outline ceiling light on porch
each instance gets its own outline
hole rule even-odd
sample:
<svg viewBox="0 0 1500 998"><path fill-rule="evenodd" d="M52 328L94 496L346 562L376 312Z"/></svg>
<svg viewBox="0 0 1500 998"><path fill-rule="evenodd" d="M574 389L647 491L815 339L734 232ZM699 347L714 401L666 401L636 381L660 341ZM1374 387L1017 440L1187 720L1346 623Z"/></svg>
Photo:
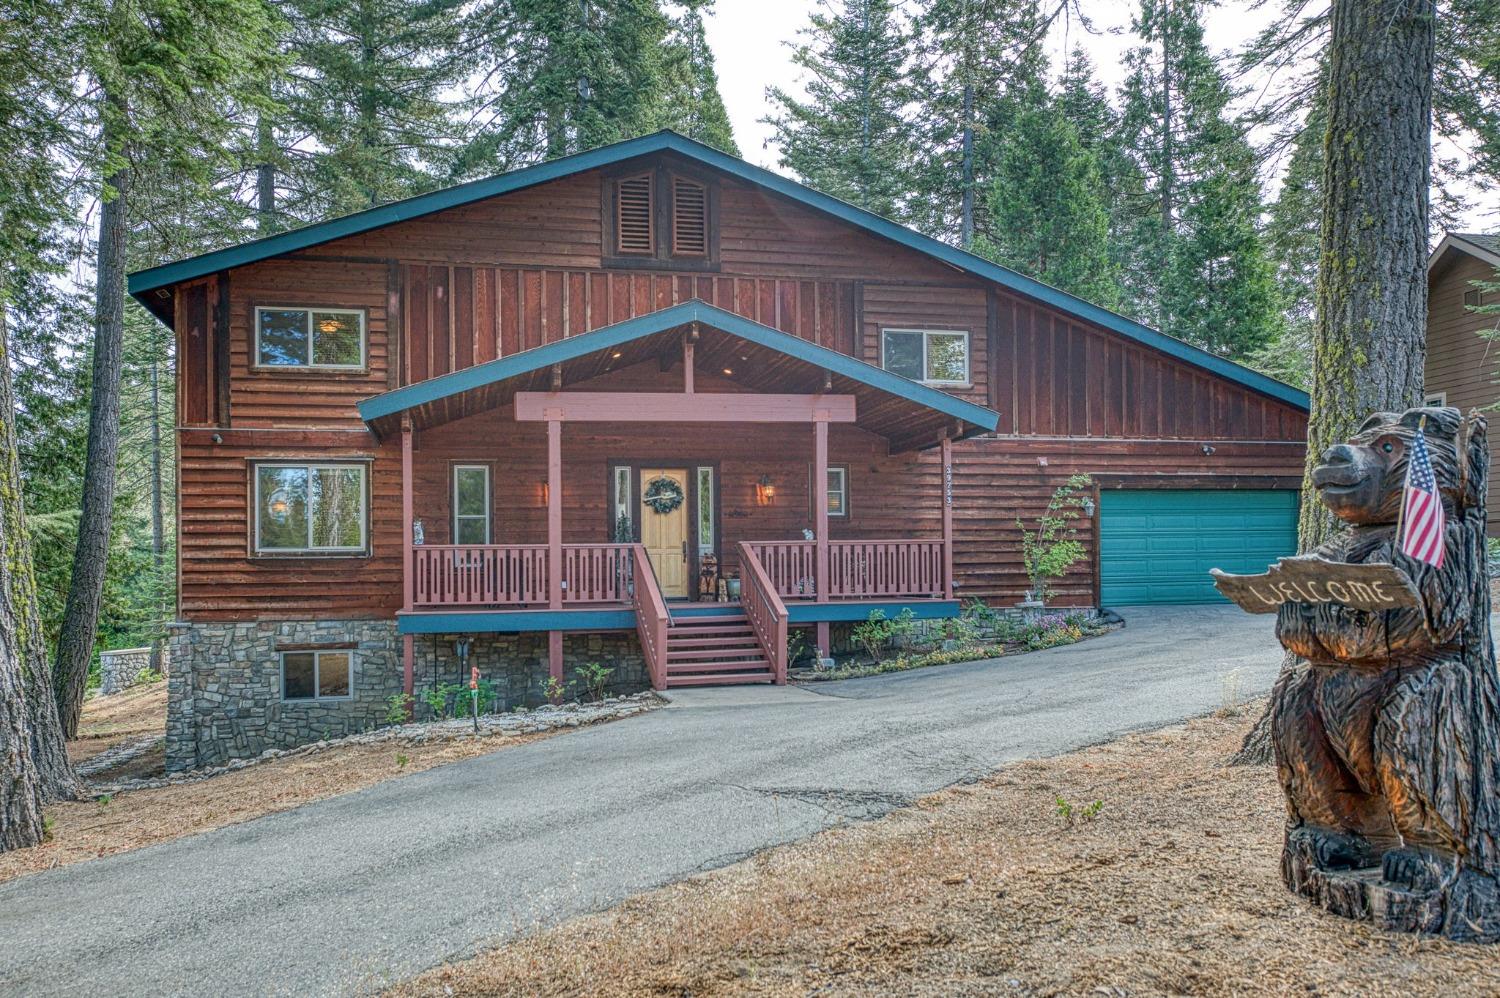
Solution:
<svg viewBox="0 0 1500 998"><path fill-rule="evenodd" d="M614 351L611 355L611 359L620 359L622 355L622 351Z"/></svg>
<svg viewBox="0 0 1500 998"><path fill-rule="evenodd" d="M775 500L776 488L768 475L762 475L756 484L756 496L758 505L766 506Z"/></svg>
<svg viewBox="0 0 1500 998"><path fill-rule="evenodd" d="M733 369L726 367L722 369L724 375L728 376L733 374Z"/></svg>

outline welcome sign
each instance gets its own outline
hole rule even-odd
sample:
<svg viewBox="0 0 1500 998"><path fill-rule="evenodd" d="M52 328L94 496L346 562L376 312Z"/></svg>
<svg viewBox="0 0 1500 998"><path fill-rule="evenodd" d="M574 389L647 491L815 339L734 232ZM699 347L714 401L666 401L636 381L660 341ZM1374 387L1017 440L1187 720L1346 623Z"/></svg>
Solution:
<svg viewBox="0 0 1500 998"><path fill-rule="evenodd" d="M1233 575L1217 569L1210 569L1218 591L1249 613L1275 613L1284 602L1332 603L1370 611L1420 606L1420 597L1412 581L1403 571L1388 563L1350 564L1329 561L1315 556L1284 557L1260 575Z"/></svg>

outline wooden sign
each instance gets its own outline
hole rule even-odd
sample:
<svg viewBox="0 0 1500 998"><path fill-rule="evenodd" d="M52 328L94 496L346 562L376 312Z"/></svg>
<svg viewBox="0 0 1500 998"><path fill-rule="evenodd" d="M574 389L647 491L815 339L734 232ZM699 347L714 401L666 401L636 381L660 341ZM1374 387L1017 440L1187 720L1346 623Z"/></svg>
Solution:
<svg viewBox="0 0 1500 998"><path fill-rule="evenodd" d="M1310 555L1283 558L1260 575L1233 575L1217 569L1210 569L1218 591L1249 613L1274 613L1286 602L1317 603L1335 603L1363 610L1381 610L1421 606L1419 594L1409 577L1399 569L1388 563L1346 564Z"/></svg>

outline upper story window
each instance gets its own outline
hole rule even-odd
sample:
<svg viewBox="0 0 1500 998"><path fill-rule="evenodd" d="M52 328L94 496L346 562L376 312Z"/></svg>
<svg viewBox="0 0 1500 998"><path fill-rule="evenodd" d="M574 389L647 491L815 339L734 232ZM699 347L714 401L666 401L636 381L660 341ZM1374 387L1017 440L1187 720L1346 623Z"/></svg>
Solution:
<svg viewBox="0 0 1500 998"><path fill-rule="evenodd" d="M970 384L969 335L968 331L940 330L884 329L882 335L881 367L914 381L941 386L966 386Z"/></svg>
<svg viewBox="0 0 1500 998"><path fill-rule="evenodd" d="M711 181L663 167L607 178L604 190L605 241L603 258L606 265L698 270L715 268L718 259L717 190Z"/></svg>
<svg viewBox="0 0 1500 998"><path fill-rule="evenodd" d="M1433 393L1427 393L1424 397L1423 403L1424 407L1445 407L1447 404L1446 392L1437 392Z"/></svg>
<svg viewBox="0 0 1500 998"><path fill-rule="evenodd" d="M312 463L275 462L254 464L254 551L267 554L361 554L367 549L368 465L363 463Z"/></svg>
<svg viewBox="0 0 1500 998"><path fill-rule="evenodd" d="M490 467L486 465L453 465L453 544L488 545L491 539L491 488Z"/></svg>
<svg viewBox="0 0 1500 998"><path fill-rule="evenodd" d="M1484 304L1485 294L1479 289L1472 289L1465 291L1463 301L1466 308L1477 308Z"/></svg>
<svg viewBox="0 0 1500 998"><path fill-rule="evenodd" d="M331 308L297 308L268 306L255 308L255 363L256 367L361 370L365 365L365 314L363 310Z"/></svg>

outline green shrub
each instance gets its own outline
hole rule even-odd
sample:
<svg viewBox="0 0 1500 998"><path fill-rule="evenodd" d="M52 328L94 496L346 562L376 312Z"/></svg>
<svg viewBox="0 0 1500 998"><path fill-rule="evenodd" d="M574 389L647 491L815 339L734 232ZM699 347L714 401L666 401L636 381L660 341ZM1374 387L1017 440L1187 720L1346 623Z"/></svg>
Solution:
<svg viewBox="0 0 1500 998"><path fill-rule="evenodd" d="M597 662L589 662L577 670L593 702L601 702L608 693L608 678L613 674L614 669L606 667Z"/></svg>
<svg viewBox="0 0 1500 998"><path fill-rule="evenodd" d="M456 685L442 687L453 695L453 715L460 718L469 717L475 701L474 691L463 685ZM486 679L480 679L477 685L478 714L485 714L497 698L493 683Z"/></svg>
<svg viewBox="0 0 1500 998"><path fill-rule="evenodd" d="M386 697L387 706L384 719L387 724L396 725L406 723L410 716L411 708L416 700L412 695L403 692Z"/></svg>

